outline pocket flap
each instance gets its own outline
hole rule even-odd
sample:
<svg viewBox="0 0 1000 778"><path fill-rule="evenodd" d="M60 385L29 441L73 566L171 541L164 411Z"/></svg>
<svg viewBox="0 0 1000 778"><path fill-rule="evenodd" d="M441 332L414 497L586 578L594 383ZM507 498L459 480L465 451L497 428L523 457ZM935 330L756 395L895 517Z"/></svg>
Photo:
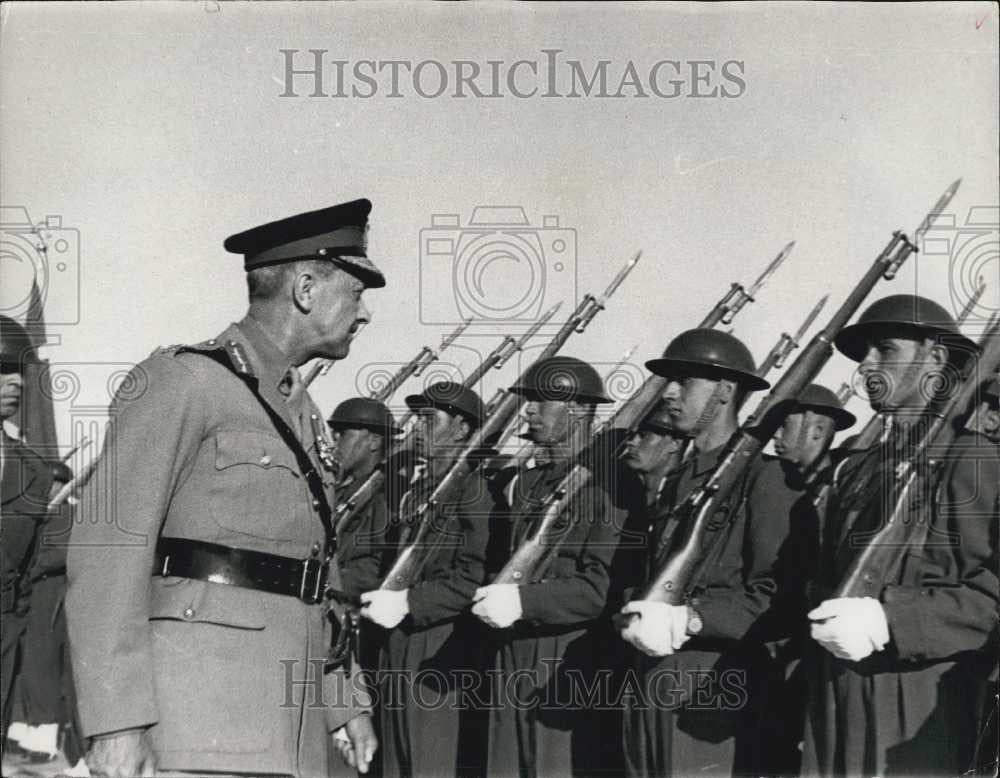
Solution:
<svg viewBox="0 0 1000 778"><path fill-rule="evenodd" d="M221 430L216 433L216 469L221 470L236 465L252 465L265 469L281 467L298 474L297 464L293 455L280 437L261 431L235 430Z"/></svg>
<svg viewBox="0 0 1000 778"><path fill-rule="evenodd" d="M259 608L254 606L254 591L228 585L177 577L157 577L153 578L150 611L150 619L173 620L197 623L209 623L250 630L262 630L267 625Z"/></svg>

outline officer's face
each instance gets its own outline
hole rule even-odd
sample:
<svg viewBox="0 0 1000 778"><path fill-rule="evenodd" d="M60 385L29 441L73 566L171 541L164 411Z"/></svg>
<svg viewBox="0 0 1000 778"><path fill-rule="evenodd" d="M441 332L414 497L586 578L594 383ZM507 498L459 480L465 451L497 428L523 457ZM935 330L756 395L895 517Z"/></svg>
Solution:
<svg viewBox="0 0 1000 778"><path fill-rule="evenodd" d="M22 377L20 372L13 372L13 368L4 365L0 374L0 419L8 419L16 414L20 406L22 387Z"/></svg>
<svg viewBox="0 0 1000 778"><path fill-rule="evenodd" d="M932 376L943 367L940 347L932 348L932 342L905 338L882 337L874 339L867 344L867 351L858 368L868 394L871 407L876 411L910 408L924 408L928 399L928 389L934 382Z"/></svg>
<svg viewBox="0 0 1000 778"><path fill-rule="evenodd" d="M365 284L345 271L333 272L329 277L316 277L316 299L314 309L318 317L319 335L321 342L321 356L331 359L343 359L348 355L352 339L372 317L362 299Z"/></svg>
<svg viewBox="0 0 1000 778"><path fill-rule="evenodd" d="M335 458L343 474L350 474L358 465L362 464L381 448L381 436L367 428L339 428L332 430L332 434Z"/></svg>
<svg viewBox="0 0 1000 778"><path fill-rule="evenodd" d="M662 396L663 404L671 418L674 428L683 433L690 432L695 429L720 381L690 375L680 374L669 378ZM712 419L718 411L716 410L712 412Z"/></svg>
<svg viewBox="0 0 1000 778"><path fill-rule="evenodd" d="M670 463L675 453L680 449L680 439L654 430L643 429L633 434L627 441L623 459L626 465L633 470L640 473L649 473Z"/></svg>
<svg viewBox="0 0 1000 778"><path fill-rule="evenodd" d="M539 445L557 445L568 441L573 407L577 407L576 403L557 400L539 400L535 399L527 402L523 412L529 427L527 435L532 442Z"/></svg>

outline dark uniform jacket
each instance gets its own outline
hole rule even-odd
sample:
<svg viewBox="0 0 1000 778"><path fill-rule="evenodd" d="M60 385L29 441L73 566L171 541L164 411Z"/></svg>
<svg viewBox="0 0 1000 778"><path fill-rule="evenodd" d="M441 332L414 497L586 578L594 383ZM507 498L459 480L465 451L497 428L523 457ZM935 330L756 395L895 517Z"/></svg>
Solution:
<svg viewBox="0 0 1000 778"><path fill-rule="evenodd" d="M455 674L479 672L467 614L475 589L484 583L484 567L492 500L479 471L466 477L459 499L445 504L436 512L437 547L408 591L409 615L395 628L388 631L379 664L383 678L382 719L385 776L451 775L468 767L459 764L459 739L463 716L457 690L468 683ZM422 478L404 495L399 509L405 518L431 493L434 484L429 477ZM398 547L404 548L417 527L402 524ZM386 566L390 567L396 553L389 553Z"/></svg>
<svg viewBox="0 0 1000 778"><path fill-rule="evenodd" d="M2 597L0 612L8 613L14 610L18 595L18 590L29 565L39 527L46 518L48 500L52 482L50 470L40 455L0 430L3 440L3 469L0 487L0 516L2 516L3 528L0 534L0 593Z"/></svg>
<svg viewBox="0 0 1000 778"><path fill-rule="evenodd" d="M906 550L900 570L893 574L879 596L889 624L890 641L886 648L857 663L837 659L817 645L810 653L810 700L802 771L808 775L956 775L970 769L973 756L979 691L995 661L998 617L998 496L1000 492L1000 455L996 445L979 434L965 434L957 439L930 494L924 517L929 523L924 545ZM883 504L897 457L892 437L886 444L855 455L839 471L823 530L824 543L819 583L827 592L837 586L867 533L877 529L892 506Z"/></svg>
<svg viewBox="0 0 1000 778"><path fill-rule="evenodd" d="M243 376L256 385L265 402L300 438L317 471L325 474L328 501L333 504L332 478L323 471L308 416L319 411L304 392L300 404L288 403L289 362L258 324L249 317L196 347L175 347L158 352L137 366L117 394L100 463L82 495L68 559L67 621L83 731L88 736L148 726L159 766L165 770L273 773L313 776L327 774L332 732L367 707L367 695L340 672L322 673L331 635L323 604L309 605L298 598L202 580L152 575L158 538L183 538L299 559L320 558L326 537L317 506L293 453ZM334 564L330 584L340 585Z"/></svg>
<svg viewBox="0 0 1000 778"><path fill-rule="evenodd" d="M635 652L635 666L642 693L625 714L626 766L631 775L729 775L735 770L752 769L755 757L752 739L756 724L754 681L768 662L760 629L777 589L775 565L788 535L791 517L800 493L789 486L778 461L763 458L752 465L741 488L717 514L708 537L712 547L696 579L688 604L700 614L704 625L700 634L689 639L678 653L657 659ZM722 452L721 448L707 452L695 452L669 476L662 492L664 506L675 505L712 472ZM649 579L659 570L688 532L668 510L659 512L652 533Z"/></svg>
<svg viewBox="0 0 1000 778"><path fill-rule="evenodd" d="M521 620L495 636L500 645L494 665L500 672L500 678L508 679L491 720L488 773L497 776L532 776L567 775L596 769L595 754L610 733L599 733L585 696L600 673L600 644L594 633L599 618L606 613L612 565L622 522L604 490L592 480L571 503L561 518L567 522L567 534L540 579L519 586L523 614ZM522 471L514 483L508 531L501 533L510 539L508 558L543 517L542 505L570 469L570 463L564 460Z"/></svg>

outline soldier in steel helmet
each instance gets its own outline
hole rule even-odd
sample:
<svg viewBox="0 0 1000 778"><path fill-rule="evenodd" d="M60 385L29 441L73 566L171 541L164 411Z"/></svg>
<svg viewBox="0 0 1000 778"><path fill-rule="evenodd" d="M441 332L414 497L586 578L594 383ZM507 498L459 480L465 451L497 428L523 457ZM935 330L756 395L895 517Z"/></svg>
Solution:
<svg viewBox="0 0 1000 778"><path fill-rule="evenodd" d="M799 493L787 485L779 463L762 459L751 468L745 483L709 528L723 535L715 542L687 604L677 606L643 600L628 602L622 610L627 619L620 635L637 649L633 662L638 693L627 700L624 728L627 774L639 776L692 775L726 775L754 769L752 739L757 722L752 707L758 691L753 685L766 658L761 640L753 632L767 610L776 588L774 568ZM662 398L673 432L688 438L692 450L683 465L669 472L661 501L668 510L657 513L650 533L647 580L653 576L687 532L668 509L677 505L712 472L727 442L738 427L737 412L746 394L769 387L755 372L754 360L745 346L732 335L709 329L692 329L674 337L661 358L647 361L647 369L668 379Z"/></svg>
<svg viewBox="0 0 1000 778"><path fill-rule="evenodd" d="M355 335L372 317L362 297L366 289L385 286L385 278L368 256L365 238L371 202L358 200L261 225L226 239L225 250L242 255L249 295L248 315L213 338L199 344L161 348L135 368L116 394L100 463L82 494L68 556L67 620L82 731L94 741L87 761L93 771L116 777L169 772L327 776L334 747L365 773L376 748L368 698L356 675L328 662L332 636L323 592L340 586L331 516L335 477L324 451L329 443L297 368L315 358L346 358Z"/></svg>
<svg viewBox="0 0 1000 778"><path fill-rule="evenodd" d="M0 617L3 621L0 639L0 715L5 734L10 712L11 688L18 663L21 640L26 621L17 613L17 604L27 584L26 574L39 526L46 516L48 498L52 480L49 467L40 455L9 434L2 423L15 420L21 404L22 384L25 365L35 359L34 347L28 333L17 321L0 315L0 488L0 516L4 525L0 537Z"/></svg>
<svg viewBox="0 0 1000 778"><path fill-rule="evenodd" d="M489 727L488 775L568 775L601 769L608 732L601 730L599 708L608 706L606 698L587 701L585 692L601 679L600 643L594 636L594 627L606 612L612 562L622 524L597 476L573 498L560 521L566 521L566 532L540 578L519 584L492 584L477 590L472 613L494 630L497 649L493 665L504 682ZM588 449L597 404L609 403L600 377L591 365L569 356L555 356L535 362L509 390L524 396L529 438L536 448L536 464L518 473L513 485L507 531L501 533L508 541L508 559L542 519L544 502L576 463L597 471L603 466Z"/></svg>
<svg viewBox="0 0 1000 778"><path fill-rule="evenodd" d="M361 594L363 616L389 631L379 656L379 670L384 776L476 774L474 759L482 755L459 751L468 703L461 695L480 674L463 621L475 589L483 582L492 501L482 474L477 470L466 476L459 499L436 507L426 515L435 528L435 554L422 566L417 582L405 590L377 589ZM400 502L399 515L404 523L400 526L399 549L405 548L417 531L417 508L424 503L485 419L485 406L474 390L455 382L439 382L405 400L418 415L413 445L426 464ZM388 564L397 555L390 550Z"/></svg>
<svg viewBox="0 0 1000 778"><path fill-rule="evenodd" d="M976 346L960 334L952 317L932 300L914 295L895 295L873 302L853 325L843 328L834 345L858 364L873 410L890 416L890 432L880 444L854 454L836 472L824 525L814 609L808 613L813 650L807 653L809 693L803 760L804 773L824 775L956 775L970 770L975 746L979 693L994 659L998 598L996 513L1000 478L1000 464L995 449L981 444L976 435L961 435L947 453L920 513L927 530L922 546L908 549L898 570L887 572L887 582L877 597L830 597L826 594L840 583L848 566L895 506L886 504L896 466L909 456L909 436L936 395L946 394L959 385L960 369Z"/></svg>
<svg viewBox="0 0 1000 778"><path fill-rule="evenodd" d="M805 490L794 511L788 538L781 551L776 567L778 590L768 615L771 627L766 645L771 656L770 679L762 689L758 736L759 753L758 772L763 775L780 776L799 774L805 703L805 680L801 665L803 648L808 638L808 629L803 616L809 610L807 593L817 565L821 517L834 469L847 455L846 450L832 448L835 435L852 427L857 419L845 409L834 392L818 384L810 384L788 405L782 425L774 436L774 449L784 468L790 483Z"/></svg>
<svg viewBox="0 0 1000 778"><path fill-rule="evenodd" d="M327 420L332 433L334 455L339 471L339 491L345 498L364 483L387 458L393 437L401 432L388 408L378 400L360 397L342 401ZM386 534L389 525L387 494L400 488L395 483L382 488L347 526L341 527L338 537L337 555L345 592L353 597L377 588L382 579Z"/></svg>

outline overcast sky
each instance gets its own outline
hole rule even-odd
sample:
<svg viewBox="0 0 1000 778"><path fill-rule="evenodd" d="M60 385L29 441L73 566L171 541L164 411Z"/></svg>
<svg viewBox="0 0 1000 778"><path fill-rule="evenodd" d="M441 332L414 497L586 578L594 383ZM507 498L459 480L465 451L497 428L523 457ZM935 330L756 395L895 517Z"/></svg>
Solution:
<svg viewBox="0 0 1000 778"><path fill-rule="evenodd" d="M374 201L368 253L387 275L388 287L365 293L374 318L345 360L314 385L313 395L325 412L363 386L373 363L405 363L425 344L436 345L461 313L520 312L600 290L635 251L644 251L639 266L584 335L574 336L563 352L609 366L636 344L635 364L659 354L673 335L697 323L733 280L749 284L786 242L796 240L795 252L734 326L760 361L783 329L795 328L823 293L839 304L897 228L913 229L951 180L964 179L951 208L960 227L974 206L979 226L933 248L875 295L917 290L956 310L981 271L993 285L977 314L982 318L1000 305L996 241L998 149L997 8L992 3L858 4L396 4L4 3L0 40L0 198L4 206L0 307L16 315L37 267L25 258L17 206L35 223L52 214L45 285L51 341L42 356L73 370L81 382L56 405L63 448L106 406L108 377L162 345L210 338L245 312L245 285L240 258L222 251L224 237L257 224L362 196ZM464 371L518 325L479 327L444 356ZM479 211L479 223L505 221L489 239L469 227L476 206L520 206L527 224L516 226L518 211ZM820 378L834 389L851 374L851 364L836 355ZM514 379L512 365L486 382L484 395ZM313 68L318 49L323 80L287 72Z"/></svg>

